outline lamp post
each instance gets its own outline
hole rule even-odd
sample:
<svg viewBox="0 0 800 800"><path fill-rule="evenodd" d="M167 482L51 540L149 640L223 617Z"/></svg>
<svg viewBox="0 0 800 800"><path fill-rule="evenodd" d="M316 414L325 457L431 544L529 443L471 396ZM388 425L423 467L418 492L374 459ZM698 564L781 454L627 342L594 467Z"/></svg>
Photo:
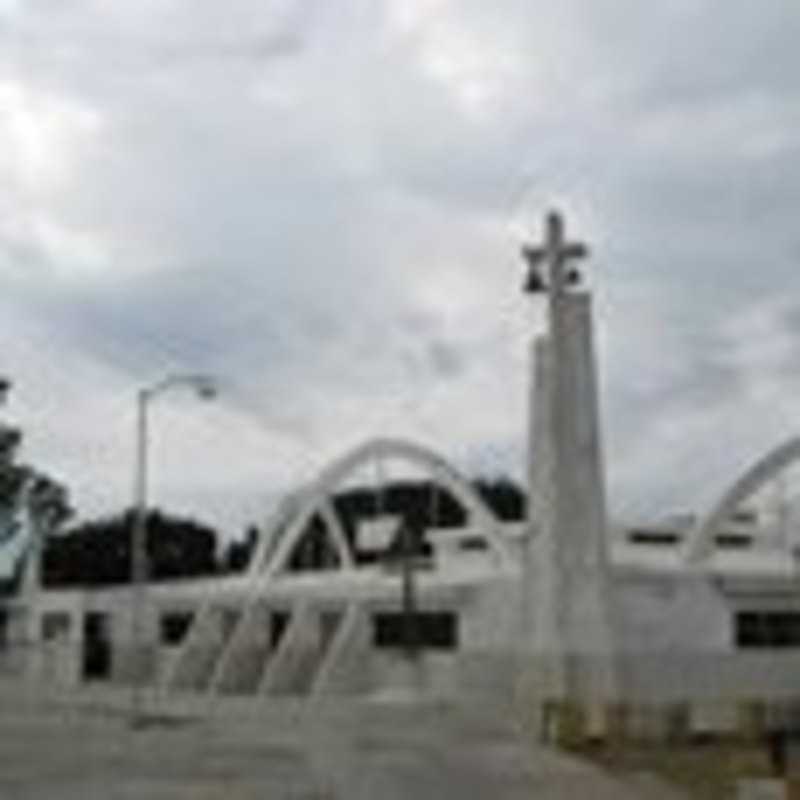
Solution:
<svg viewBox="0 0 800 800"><path fill-rule="evenodd" d="M148 424L149 403L159 395L171 389L182 387L194 390L200 399L212 400L217 394L216 384L210 376L198 374L174 374L137 391L137 420L134 495L134 512L131 539L131 579L133 592L131 638L134 673L131 714L134 724L142 720L143 692L146 676L146 666L143 630L143 618L149 572L147 548L147 494L149 429Z"/></svg>

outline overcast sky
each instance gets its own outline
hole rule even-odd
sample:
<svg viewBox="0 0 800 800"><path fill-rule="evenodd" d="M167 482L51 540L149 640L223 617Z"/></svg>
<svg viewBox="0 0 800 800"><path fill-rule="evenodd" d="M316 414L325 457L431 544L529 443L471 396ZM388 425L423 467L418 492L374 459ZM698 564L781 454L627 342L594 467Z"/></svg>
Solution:
<svg viewBox="0 0 800 800"><path fill-rule="evenodd" d="M172 371L205 371L221 376L223 393L213 405L176 391L153 407L152 495L158 504L211 521L232 534L268 509L277 494L314 474L330 457L375 434L407 436L429 443L467 472L523 474L527 339L541 322L541 309L522 294L521 241L539 234L542 214L553 204L565 208L570 228L593 248L588 270L595 291L611 503L617 514L643 514L703 507L752 459L798 430L800 411L800 7L796 1L496 0L231 0L0 0L0 370L16 382L5 416L25 426L25 457L69 484L81 517L113 511L130 502L135 390Z"/></svg>

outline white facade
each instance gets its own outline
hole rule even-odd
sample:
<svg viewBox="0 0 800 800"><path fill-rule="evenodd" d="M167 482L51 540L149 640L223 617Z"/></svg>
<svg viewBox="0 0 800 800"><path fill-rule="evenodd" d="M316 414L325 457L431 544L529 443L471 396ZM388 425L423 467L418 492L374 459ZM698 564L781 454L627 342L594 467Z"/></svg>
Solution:
<svg viewBox="0 0 800 800"><path fill-rule="evenodd" d="M404 649L375 646L375 615L401 610L401 578L396 572L370 566L351 569L274 576L254 593L254 575L152 584L147 593L145 628L149 654L147 680L170 692L315 695L382 691L410 679ZM800 695L800 640L778 646L751 647L737 642L737 615L756 612L800 615L800 574L786 554L756 540L748 550L719 550L700 568L689 566L681 558L681 543L626 543L620 533L611 551L609 582L614 656L623 689L616 700L644 703L788 698ZM431 542L440 539L429 568L417 576L419 611L452 614L458 630L452 646L424 648L411 670L420 687L435 693L512 693L520 676L536 671L546 659L530 645L525 609L527 580L519 563L498 567L490 550L475 550L480 531L467 529L430 531ZM50 685L73 686L93 679L125 684L144 676L133 676L130 638L132 596L128 588L42 591L25 608L25 629L32 640L24 651L27 678ZM107 671L91 675L89 629L98 617L109 646ZM175 644L165 641L167 620L190 614L194 625ZM527 538L527 527L513 524L499 527L512 552L521 553ZM280 615L286 615L280 642L270 642L271 628ZM458 541L471 543L467 551L459 551ZM592 664L592 653L582 654Z"/></svg>
<svg viewBox="0 0 800 800"><path fill-rule="evenodd" d="M590 702L695 703L800 697L800 576L785 537L774 537L740 509L756 491L800 458L800 443L794 440L776 449L735 480L706 516L639 525L608 525L590 296L561 285L551 296L549 329L534 341L529 440L530 518L523 523L501 524L458 470L426 447L405 441L376 439L348 452L282 503L264 526L247 572L235 577L152 584L146 594L143 641L131 642L133 596L128 588L86 591L40 591L31 580L24 596L11 609L10 640L22 643L15 657L29 679L72 686L88 680L150 683L165 691L262 696L293 694L311 698L331 694L378 692L409 683L428 693L511 697L521 689L535 701L578 698ZM354 549L334 509L333 497L344 481L373 459L396 459L422 469L460 503L468 519L465 528L426 530L431 555L407 580L397 568L359 563L354 550L385 549L399 523L395 517L373 520L356 533ZM301 571L291 562L314 518L323 520L328 548L325 562ZM559 247L574 254L558 235L544 255L563 268ZM416 647L401 646L399 632L414 619Z"/></svg>

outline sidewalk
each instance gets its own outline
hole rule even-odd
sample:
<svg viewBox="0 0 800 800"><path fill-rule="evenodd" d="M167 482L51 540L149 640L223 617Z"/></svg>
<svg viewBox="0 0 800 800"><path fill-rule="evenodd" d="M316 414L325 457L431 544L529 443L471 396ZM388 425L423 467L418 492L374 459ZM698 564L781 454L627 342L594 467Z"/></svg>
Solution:
<svg viewBox="0 0 800 800"><path fill-rule="evenodd" d="M193 800L447 800L451 799L566 800L580 796L600 800L675 797L658 793L660 788L639 778L623 783L595 767L561 753L529 744L501 714L429 703L401 702L331 702L315 706L292 701L264 704L214 700L215 713L200 715L205 702L178 701L153 717L153 724L136 730L130 724L124 692L94 691L80 694L71 704L67 696L34 698L0 688L0 796L5 800Z"/></svg>

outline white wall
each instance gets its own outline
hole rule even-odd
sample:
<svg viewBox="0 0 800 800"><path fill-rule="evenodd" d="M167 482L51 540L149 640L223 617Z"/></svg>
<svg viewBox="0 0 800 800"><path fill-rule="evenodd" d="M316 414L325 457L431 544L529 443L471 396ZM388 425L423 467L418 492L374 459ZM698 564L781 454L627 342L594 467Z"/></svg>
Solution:
<svg viewBox="0 0 800 800"><path fill-rule="evenodd" d="M729 651L731 647L731 612L729 603L711 579L699 574L663 573L616 569L612 586L612 614L618 652L701 651Z"/></svg>

